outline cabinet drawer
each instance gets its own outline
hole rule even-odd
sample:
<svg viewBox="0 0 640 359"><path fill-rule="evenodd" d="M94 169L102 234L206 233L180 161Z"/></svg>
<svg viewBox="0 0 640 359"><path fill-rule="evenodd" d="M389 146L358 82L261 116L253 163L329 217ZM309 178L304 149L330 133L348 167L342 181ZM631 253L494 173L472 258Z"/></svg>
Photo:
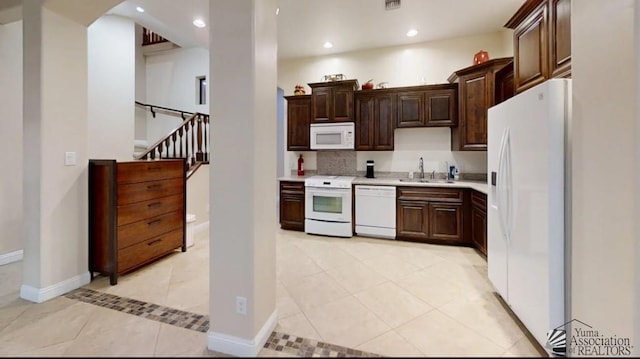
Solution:
<svg viewBox="0 0 640 359"><path fill-rule="evenodd" d="M177 212L169 213L150 218L118 227L117 231L118 235L118 249L122 249L151 238L176 229L181 229L185 220L183 217L184 213L182 212Z"/></svg>
<svg viewBox="0 0 640 359"><path fill-rule="evenodd" d="M486 202L486 198L487 198L486 194L479 192L475 190L471 190L471 201L472 205L480 208L485 211L487 206Z"/></svg>
<svg viewBox="0 0 640 359"><path fill-rule="evenodd" d="M117 163L117 183L119 184L141 182L152 180L166 179L171 178L179 178L185 175L184 161L137 161L135 162L127 162Z"/></svg>
<svg viewBox="0 0 640 359"><path fill-rule="evenodd" d="M117 204L122 205L144 201L168 196L181 193L183 192L184 180L182 177L173 179L135 183L119 185L117 191Z"/></svg>
<svg viewBox="0 0 640 359"><path fill-rule="evenodd" d="M164 197L126 205L118 206L117 211L117 225L120 226L163 214L176 211L183 212L184 210L184 198L181 194L171 195L173 196Z"/></svg>
<svg viewBox="0 0 640 359"><path fill-rule="evenodd" d="M463 191L456 189L440 188L418 187L398 187L398 199L409 200L419 200L445 202L462 202L463 196Z"/></svg>
<svg viewBox="0 0 640 359"><path fill-rule="evenodd" d="M179 229L147 240L124 249L118 250L118 272L122 273L141 265L170 252L183 245L183 230Z"/></svg>
<svg viewBox="0 0 640 359"><path fill-rule="evenodd" d="M303 194L305 190L304 183L305 182L280 182L280 189L281 193L301 193Z"/></svg>

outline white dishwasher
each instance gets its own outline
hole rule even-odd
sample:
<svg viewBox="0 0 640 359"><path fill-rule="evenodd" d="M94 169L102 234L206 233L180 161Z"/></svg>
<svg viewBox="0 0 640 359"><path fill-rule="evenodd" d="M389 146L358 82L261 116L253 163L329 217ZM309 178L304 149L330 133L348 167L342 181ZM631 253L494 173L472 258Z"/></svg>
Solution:
<svg viewBox="0 0 640 359"><path fill-rule="evenodd" d="M355 185L355 222L356 226L355 231L357 235L395 239L396 233L396 186Z"/></svg>

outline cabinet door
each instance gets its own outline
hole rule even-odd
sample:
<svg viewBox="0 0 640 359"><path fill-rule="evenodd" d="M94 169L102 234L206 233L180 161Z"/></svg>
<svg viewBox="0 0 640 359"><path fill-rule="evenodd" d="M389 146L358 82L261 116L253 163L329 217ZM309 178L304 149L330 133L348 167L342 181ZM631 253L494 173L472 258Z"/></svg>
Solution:
<svg viewBox="0 0 640 359"><path fill-rule="evenodd" d="M429 206L428 202L416 201L398 200L396 210L397 214L396 219L396 237L412 240L427 241L429 237L429 226L428 224L429 218L428 214Z"/></svg>
<svg viewBox="0 0 640 359"><path fill-rule="evenodd" d="M374 96L356 96L356 139L355 150L372 150L374 147L374 143L373 138L375 121L374 116L375 100Z"/></svg>
<svg viewBox="0 0 640 359"><path fill-rule="evenodd" d="M429 237L433 239L464 242L462 227L463 222L462 209L462 204L450 203L429 203L429 212L430 216L429 223Z"/></svg>
<svg viewBox="0 0 640 359"><path fill-rule="evenodd" d="M331 94L332 92L330 87L319 87L313 88L312 95L312 109L313 115L312 122L327 122L332 121L331 116L330 108L331 102Z"/></svg>
<svg viewBox="0 0 640 359"><path fill-rule="evenodd" d="M549 0L549 67L550 77L554 78L559 77L571 77L571 0Z"/></svg>
<svg viewBox="0 0 640 359"><path fill-rule="evenodd" d="M549 72L548 68L547 21L547 6L546 2L542 2L522 23L515 28L514 33L514 76L515 88L517 93L521 92L544 81L548 76Z"/></svg>
<svg viewBox="0 0 640 359"><path fill-rule="evenodd" d="M460 85L461 87L460 96L464 98L460 101L461 120L458 131L462 131L459 137L459 142L460 150L487 150L487 109L492 105L489 93L493 92L488 73L485 72L462 78Z"/></svg>
<svg viewBox="0 0 640 359"><path fill-rule="evenodd" d="M302 151L310 149L310 137L309 126L311 119L311 96L302 96L305 98L288 100L287 105L287 151Z"/></svg>
<svg viewBox="0 0 640 359"><path fill-rule="evenodd" d="M471 211L471 230L472 240L475 247L482 253L486 256L487 252L486 245L487 247L487 221L486 212L477 206L472 206Z"/></svg>
<svg viewBox="0 0 640 359"><path fill-rule="evenodd" d="M304 231L305 209L305 195L304 182L284 181L280 183L280 220L281 228L293 230Z"/></svg>
<svg viewBox="0 0 640 359"><path fill-rule="evenodd" d="M424 125L424 115L423 92L400 92L397 96L397 105L398 109L397 124L397 128L406 127L419 127Z"/></svg>
<svg viewBox="0 0 640 359"><path fill-rule="evenodd" d="M333 113L330 112L330 117L331 121L340 122L350 122L354 121L353 110L353 89L348 87L334 87L332 95L333 96L332 101Z"/></svg>
<svg viewBox="0 0 640 359"><path fill-rule="evenodd" d="M395 106L394 101L396 97L392 94L382 94L375 97L375 116L374 114L375 124L373 128L373 150L394 150Z"/></svg>
<svg viewBox="0 0 640 359"><path fill-rule="evenodd" d="M448 90L444 91L429 91L425 93L425 103L426 107L425 112L427 116L426 121L426 126L440 126L449 127L457 124L457 94L456 96L457 91L453 90Z"/></svg>
<svg viewBox="0 0 640 359"><path fill-rule="evenodd" d="M513 63L509 63L503 67L503 68L496 72L495 79L495 105L496 105L510 98L514 95L514 80Z"/></svg>

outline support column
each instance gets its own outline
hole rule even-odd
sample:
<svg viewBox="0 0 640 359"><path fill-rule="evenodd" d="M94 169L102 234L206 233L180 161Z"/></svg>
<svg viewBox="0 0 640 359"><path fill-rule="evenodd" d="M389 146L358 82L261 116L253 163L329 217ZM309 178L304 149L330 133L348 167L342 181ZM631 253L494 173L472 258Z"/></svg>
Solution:
<svg viewBox="0 0 640 359"><path fill-rule="evenodd" d="M274 205L276 196L274 181L276 177L277 101L277 45L275 0L211 0L210 5L209 27L210 45L210 97L212 158L210 168L210 327L208 335L208 349L238 356L256 356L278 322L275 301L275 259L276 209ZM246 299L246 314L241 313L242 299Z"/></svg>
<svg viewBox="0 0 640 359"><path fill-rule="evenodd" d="M43 0L32 0L23 2L23 204L24 267L21 298L35 302L42 302L88 283L90 278L87 269L88 244L87 239L87 149L87 35L85 26L44 8ZM75 165L65 165L65 152L75 153Z"/></svg>

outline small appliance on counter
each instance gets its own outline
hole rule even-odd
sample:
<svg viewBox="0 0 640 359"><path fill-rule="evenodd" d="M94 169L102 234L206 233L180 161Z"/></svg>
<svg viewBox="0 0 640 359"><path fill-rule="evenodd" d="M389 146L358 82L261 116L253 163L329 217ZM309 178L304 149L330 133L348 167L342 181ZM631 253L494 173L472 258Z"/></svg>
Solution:
<svg viewBox="0 0 640 359"><path fill-rule="evenodd" d="M366 165L366 178L374 178L374 161L372 160L367 160Z"/></svg>

